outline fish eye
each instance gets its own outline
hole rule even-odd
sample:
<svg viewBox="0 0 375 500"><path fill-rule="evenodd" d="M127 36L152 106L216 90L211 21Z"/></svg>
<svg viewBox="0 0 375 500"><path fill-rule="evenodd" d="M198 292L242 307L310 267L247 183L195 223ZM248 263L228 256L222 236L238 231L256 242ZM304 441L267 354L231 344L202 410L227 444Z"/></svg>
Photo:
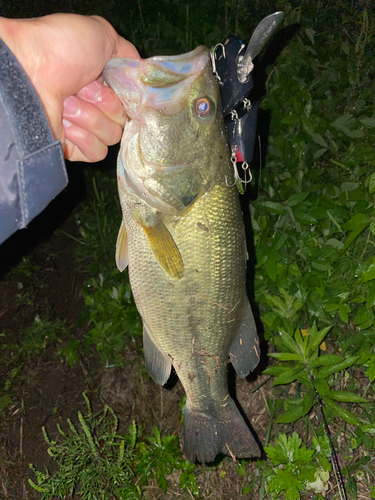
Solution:
<svg viewBox="0 0 375 500"><path fill-rule="evenodd" d="M195 106L196 112L198 116L202 118L206 118L210 116L213 112L214 106L211 100L205 97L204 97L197 99Z"/></svg>

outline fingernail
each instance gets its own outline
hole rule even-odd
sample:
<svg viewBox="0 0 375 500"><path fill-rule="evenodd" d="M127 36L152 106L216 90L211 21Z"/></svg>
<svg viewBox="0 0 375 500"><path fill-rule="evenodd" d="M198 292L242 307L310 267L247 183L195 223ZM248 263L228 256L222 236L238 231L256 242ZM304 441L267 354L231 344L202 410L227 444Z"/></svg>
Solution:
<svg viewBox="0 0 375 500"><path fill-rule="evenodd" d="M64 118L63 117L63 122L64 128L67 128L71 126L72 124L73 123L69 121Z"/></svg>
<svg viewBox="0 0 375 500"><path fill-rule="evenodd" d="M72 116L76 115L79 109L79 105L77 101L74 97L69 97L64 100L63 107L63 114L68 116Z"/></svg>
<svg viewBox="0 0 375 500"><path fill-rule="evenodd" d="M94 81L79 91L79 96L90 102L96 102L100 100L101 96L101 87Z"/></svg>

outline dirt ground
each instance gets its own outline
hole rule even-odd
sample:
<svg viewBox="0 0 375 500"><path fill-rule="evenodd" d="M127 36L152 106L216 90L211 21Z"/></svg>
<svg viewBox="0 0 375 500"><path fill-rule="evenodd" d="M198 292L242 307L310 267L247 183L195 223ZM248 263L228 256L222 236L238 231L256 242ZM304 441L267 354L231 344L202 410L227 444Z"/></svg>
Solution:
<svg viewBox="0 0 375 500"><path fill-rule="evenodd" d="M184 392L179 381L161 389L146 374L143 361L132 349L126 353L126 369L115 368L105 369L93 355L82 359L72 367L56 354L56 347L50 346L47 338L45 347L40 355L24 361L21 371L15 378L10 405L0 411L0 497L7 500L36 499L41 497L28 485L28 478L36 479L29 467L30 462L39 470L53 470L54 463L49 455L42 433L43 425L52 440L57 436L57 422L66 430L68 417L75 423L78 409L85 413L86 407L82 394L86 390L95 410L102 409L104 401L114 408L120 418L120 429L126 431L133 420L144 428L146 435L152 433L152 427L157 425L164 434L178 434L181 443L180 405ZM78 237L74 216L80 196L74 191L77 181L72 188L53 204L28 230L19 232L0 247L0 340L1 344L0 369L0 385L10 376L15 351L11 346L20 342L20 332L32 325L36 316L65 320L67 326L75 327L77 339L84 335L85 325L77 326L83 303L80 292L86 276L74 262L73 253L76 243L64 233ZM213 472L202 466L198 479L203 499L224 499L249 498L240 494L245 480L236 473L235 463L229 458L224 458ZM252 395L251 391L264 380L254 375L253 380L236 380L236 397L262 443L269 418L266 403L267 383ZM191 494L179 489L179 473L169 479L170 487L166 495L155 485L149 485L146 498L191 498ZM14 267L26 257L28 264L24 272L14 273ZM63 232L54 229L59 225Z"/></svg>

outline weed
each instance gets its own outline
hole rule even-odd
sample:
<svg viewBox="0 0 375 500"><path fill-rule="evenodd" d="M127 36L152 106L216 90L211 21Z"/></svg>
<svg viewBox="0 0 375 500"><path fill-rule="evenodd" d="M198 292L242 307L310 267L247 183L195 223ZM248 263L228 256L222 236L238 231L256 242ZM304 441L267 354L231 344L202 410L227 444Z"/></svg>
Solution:
<svg viewBox="0 0 375 500"><path fill-rule="evenodd" d="M298 436L297 432L293 432L292 436L288 437L284 434L280 434L275 440L275 444L264 447L268 458L271 463L264 463L260 464L260 468L267 493L274 499L284 498L290 500L295 500L300 499L300 491L310 491L316 493L322 493L328 490L328 483L331 467L328 458L330 455L330 448L327 438L313 438L313 449L309 449L302 444L302 439Z"/></svg>
<svg viewBox="0 0 375 500"><path fill-rule="evenodd" d="M55 474L39 472L31 465L37 479L37 484L29 478L29 484L40 493L42 499L58 498L63 499L67 496L72 497L77 490L82 499L87 500L131 499L140 498L140 490L135 485L133 480L132 461L136 438L136 428L134 423L130 428L128 436L123 438L117 434L118 421L116 416L109 406L105 406L101 415L92 415L89 400L85 394L88 412L85 417L78 411L79 427L68 420L70 432L65 433L58 424L58 430L60 435L59 442L50 439L43 427L44 438L49 446L48 453L57 463L59 468Z"/></svg>
<svg viewBox="0 0 375 500"><path fill-rule="evenodd" d="M309 413L316 400L316 394L322 400L332 415L338 416L347 422L354 425L367 424L363 429L368 429L368 423L345 409L339 403L369 403L368 400L353 392L332 389L336 382L334 375L354 365L358 359L358 356L343 356L335 354L324 354L319 357L319 348L331 327L327 327L319 331L315 323L311 329L302 331L297 329L293 337L283 328L275 343L276 347L281 348L282 352L272 353L268 355L281 361L279 365L273 365L265 369L263 373L274 375L273 385L286 385L298 380L303 388L303 394L300 390L296 398L287 398L284 402L285 412L275 421L279 423L291 423Z"/></svg>
<svg viewBox="0 0 375 500"><path fill-rule="evenodd" d="M58 469L53 475L36 470L34 466L30 465L36 476L36 483L29 478L29 484L41 494L41 498L46 500L51 498L62 499L73 496L76 491L83 500L133 500L143 498L143 491L150 479L155 480L163 491L167 491L168 485L167 476L176 470L181 471L180 480L181 488L188 489L194 497L199 495L194 472L195 466L183 458L178 448L178 438L174 436L162 436L160 430L155 427L151 436L142 441L139 438L135 422L130 426L128 435L124 436L118 435L118 419L112 409L106 405L101 413L96 415L92 414L90 403L84 392L84 396L87 406L87 416L78 411L79 424L75 425L68 419L69 432L65 433L58 424L59 437L58 441L51 440L43 427L44 438L49 447L47 452L57 463Z"/></svg>

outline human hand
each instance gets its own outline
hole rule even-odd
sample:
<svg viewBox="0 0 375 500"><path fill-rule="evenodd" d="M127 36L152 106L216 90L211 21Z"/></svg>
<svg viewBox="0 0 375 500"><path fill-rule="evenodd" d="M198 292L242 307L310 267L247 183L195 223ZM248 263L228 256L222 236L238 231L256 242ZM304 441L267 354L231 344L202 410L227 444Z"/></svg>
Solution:
<svg viewBox="0 0 375 500"><path fill-rule="evenodd" d="M139 54L133 45L118 35L112 26L105 20L98 16L87 17L73 14L55 14L33 19L8 19L0 18L0 36L16 57L33 84L42 102L55 138L61 140L66 158L72 161L81 161L92 162L102 160L107 154L108 146L116 143L120 140L126 117L119 100L112 90L102 84L100 76L105 64L113 57L131 57L138 58Z"/></svg>

